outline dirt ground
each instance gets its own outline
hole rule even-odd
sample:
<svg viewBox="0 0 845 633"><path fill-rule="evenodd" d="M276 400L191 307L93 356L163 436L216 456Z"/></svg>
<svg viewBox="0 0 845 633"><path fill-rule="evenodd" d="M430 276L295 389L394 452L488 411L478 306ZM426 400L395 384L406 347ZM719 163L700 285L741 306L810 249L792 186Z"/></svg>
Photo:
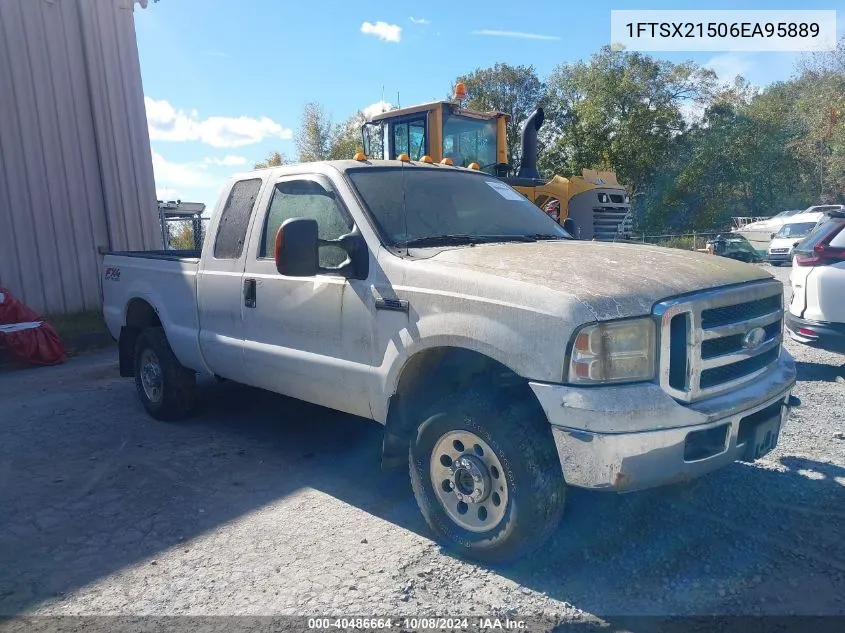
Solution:
<svg viewBox="0 0 845 633"><path fill-rule="evenodd" d="M799 381L794 393L804 401L782 433L779 449L754 465L738 463L687 485L621 496L572 490L561 528L539 555L504 568L483 567L452 557L433 542L412 498L407 472L380 470L381 427L376 424L238 385L211 381L202 383L203 410L186 424L154 422L141 408L131 380L118 378L115 348L71 359L65 366L0 373L0 614L243 614L544 615L559 623L593 615L606 621L635 614L845 614L845 358L787 342L787 347L799 363ZM785 281L789 268L774 271Z"/></svg>

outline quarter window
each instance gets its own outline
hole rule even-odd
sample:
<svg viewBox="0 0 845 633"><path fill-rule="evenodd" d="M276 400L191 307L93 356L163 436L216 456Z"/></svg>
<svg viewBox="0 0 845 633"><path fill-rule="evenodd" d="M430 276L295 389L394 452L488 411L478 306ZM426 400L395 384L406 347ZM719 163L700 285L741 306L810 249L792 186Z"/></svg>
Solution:
<svg viewBox="0 0 845 633"><path fill-rule="evenodd" d="M250 217L262 183L262 179L251 179L236 182L231 189L221 215L214 246L214 259L239 259L242 253Z"/></svg>

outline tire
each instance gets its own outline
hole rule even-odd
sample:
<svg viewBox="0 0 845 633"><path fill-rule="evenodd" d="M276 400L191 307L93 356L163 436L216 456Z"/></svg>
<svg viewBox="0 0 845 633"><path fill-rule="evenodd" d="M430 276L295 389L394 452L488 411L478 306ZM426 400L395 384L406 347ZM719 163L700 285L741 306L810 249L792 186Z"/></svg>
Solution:
<svg viewBox="0 0 845 633"><path fill-rule="evenodd" d="M137 338L134 357L134 372L136 389L144 407L153 418L163 421L173 421L187 418L193 411L196 399L196 374L179 363L172 351L161 327L144 329Z"/></svg>
<svg viewBox="0 0 845 633"><path fill-rule="evenodd" d="M550 426L533 395L522 390L498 391L485 386L473 386L447 397L432 408L412 437L409 453L411 484L420 510L427 523L445 547L469 558L488 563L509 562L527 555L544 544L560 522L564 507L566 486ZM464 514L460 515L459 491L467 493L473 484L485 488L480 494L474 488L472 494L481 498L465 503ZM481 484L474 484L470 474L479 472L478 463L490 460ZM451 460L450 468L438 464L445 453ZM463 443L463 452L456 448L452 437ZM467 525L461 525L453 517L457 517ZM478 458L479 445L484 456ZM444 484L448 478L451 490ZM451 480L445 473L452 471Z"/></svg>

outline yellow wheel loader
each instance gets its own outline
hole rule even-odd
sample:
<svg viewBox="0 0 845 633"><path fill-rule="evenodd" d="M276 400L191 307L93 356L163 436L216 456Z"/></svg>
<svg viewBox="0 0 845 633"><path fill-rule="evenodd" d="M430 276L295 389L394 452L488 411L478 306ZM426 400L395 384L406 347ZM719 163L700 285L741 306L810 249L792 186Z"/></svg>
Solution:
<svg viewBox="0 0 845 633"><path fill-rule="evenodd" d="M562 224L569 218L574 221L578 239L608 241L629 239L632 229L629 198L626 189L618 183L614 173L584 169L580 176L564 177L556 175L549 180L542 179L537 168L537 133L544 121L543 108L537 108L525 122L522 132L522 159L520 169L514 175L508 161L506 125L510 118L507 113L473 111L460 106L466 91L458 84L455 101L437 101L390 111L371 117L362 127L364 155L374 159L395 159L405 153L413 162L428 157L433 161L480 169L506 182Z"/></svg>

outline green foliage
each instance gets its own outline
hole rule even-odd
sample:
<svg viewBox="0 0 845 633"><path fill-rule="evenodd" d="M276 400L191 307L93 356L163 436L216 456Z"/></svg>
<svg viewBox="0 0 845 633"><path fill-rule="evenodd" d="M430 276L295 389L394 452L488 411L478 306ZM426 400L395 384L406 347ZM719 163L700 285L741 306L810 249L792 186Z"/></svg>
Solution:
<svg viewBox="0 0 845 633"><path fill-rule="evenodd" d="M259 162L254 165L254 169L261 169L273 167L278 167L289 163L290 162L285 155L277 151L271 152L264 161Z"/></svg>

